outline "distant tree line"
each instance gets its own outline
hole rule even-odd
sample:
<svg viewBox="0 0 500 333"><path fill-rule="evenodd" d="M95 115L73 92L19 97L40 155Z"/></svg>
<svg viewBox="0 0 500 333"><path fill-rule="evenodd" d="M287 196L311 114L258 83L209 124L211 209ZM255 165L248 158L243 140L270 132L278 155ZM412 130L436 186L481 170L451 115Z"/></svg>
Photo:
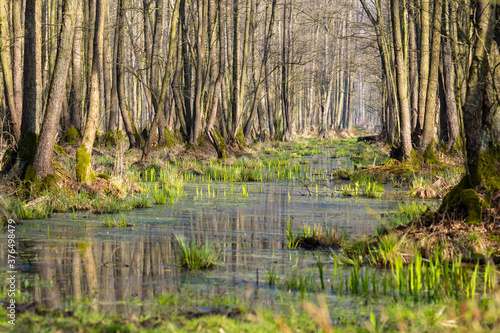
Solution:
<svg viewBox="0 0 500 333"><path fill-rule="evenodd" d="M202 137L217 146L222 140L242 145L261 140L276 139L290 140L298 133L314 133L324 135L331 130L349 129L353 124L377 125L381 111L378 66L371 60L377 57L375 41L369 38L368 29L361 5L357 0L336 1L272 0L85 0L0 0L0 49L2 93L0 103L3 142L9 143L28 164L33 164L39 178L52 172L53 145L72 127L83 135L77 159L88 161L96 138L116 135L120 129L128 139L129 147L143 148L143 160L147 159L154 145L164 145L174 135L195 146ZM90 168L80 162L85 171L78 176L84 180Z"/></svg>

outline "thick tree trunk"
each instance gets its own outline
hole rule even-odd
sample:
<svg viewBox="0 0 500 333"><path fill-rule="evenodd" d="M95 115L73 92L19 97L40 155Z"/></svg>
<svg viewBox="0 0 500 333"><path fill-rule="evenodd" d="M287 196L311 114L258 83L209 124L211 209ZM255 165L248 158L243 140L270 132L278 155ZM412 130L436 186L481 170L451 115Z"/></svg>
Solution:
<svg viewBox="0 0 500 333"><path fill-rule="evenodd" d="M494 74L494 69L499 63L489 64L489 57L498 53L498 45L493 39L495 23L499 19L494 2L481 1L474 4L476 18L475 41L473 45L473 56L468 75L466 100L463 109L463 114L466 142L466 174L460 183L446 195L439 210L442 214L444 212L461 213L470 224L481 223L484 206L496 209L500 204L499 196L500 168L498 162L500 158L500 115L492 105L498 102L498 94L492 94L487 90L491 87L492 79L499 80L499 74ZM487 100L489 95L495 100Z"/></svg>
<svg viewBox="0 0 500 333"><path fill-rule="evenodd" d="M34 166L36 175L39 179L43 179L49 174L53 173L53 153L61 111L63 107L63 103L66 98L66 84L71 58L74 30L75 17L78 0L66 0L65 3L63 24L59 42L57 56L55 62L53 75L50 85L47 104L47 108L41 130L39 140L34 159Z"/></svg>
<svg viewBox="0 0 500 333"><path fill-rule="evenodd" d="M23 97L23 109L21 129L21 135L33 134L38 133L38 127L37 120L42 111L42 87L42 71L41 56L42 38L41 34L42 24L41 16L42 8L42 0L27 0L25 12L25 28L26 32L25 37L24 72Z"/></svg>

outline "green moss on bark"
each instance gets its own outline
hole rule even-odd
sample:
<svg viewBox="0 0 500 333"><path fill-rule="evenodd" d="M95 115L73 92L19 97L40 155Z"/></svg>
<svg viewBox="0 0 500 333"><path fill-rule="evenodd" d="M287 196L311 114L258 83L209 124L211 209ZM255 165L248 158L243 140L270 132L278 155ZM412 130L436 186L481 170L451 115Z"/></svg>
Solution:
<svg viewBox="0 0 500 333"><path fill-rule="evenodd" d="M77 129L75 127L71 126L72 127L69 127L65 134L63 136L63 141L71 145L78 145L82 138L81 132Z"/></svg>
<svg viewBox="0 0 500 333"><path fill-rule="evenodd" d="M169 131L168 128L165 128L165 138L163 142L161 144L160 142L159 148L166 148L164 147L170 148L174 147L177 143L177 141L175 135L173 131Z"/></svg>
<svg viewBox="0 0 500 333"><path fill-rule="evenodd" d="M228 157L226 146L226 143L224 138L216 128L213 128L212 131L214 135L216 141L217 149L219 156L219 158L223 159L227 159Z"/></svg>
<svg viewBox="0 0 500 333"><path fill-rule="evenodd" d="M435 154L434 147L434 141L429 145L428 145L423 154L424 162L427 164L436 165L440 165L440 163Z"/></svg>
<svg viewBox="0 0 500 333"><path fill-rule="evenodd" d="M99 178L101 178L109 181L110 177L111 176L105 173L101 173L96 176Z"/></svg>
<svg viewBox="0 0 500 333"><path fill-rule="evenodd" d="M118 141L118 137L116 133L109 129L106 132L104 139L106 147L114 147L117 145Z"/></svg>
<svg viewBox="0 0 500 333"><path fill-rule="evenodd" d="M92 172L90 166L91 160L90 155L83 144L77 151L76 164L75 171L76 169L76 176L78 181L86 183L92 181Z"/></svg>
<svg viewBox="0 0 500 333"><path fill-rule="evenodd" d="M236 133L235 137L243 147L248 147L247 143L246 142L243 130L241 123Z"/></svg>
<svg viewBox="0 0 500 333"><path fill-rule="evenodd" d="M500 190L500 147L492 147L484 151L476 160L469 162L469 175L466 175L445 197L439 209L440 213L448 212L461 214L466 218L467 222L473 224L480 223L483 209L487 209L493 204L492 202L497 196Z"/></svg>

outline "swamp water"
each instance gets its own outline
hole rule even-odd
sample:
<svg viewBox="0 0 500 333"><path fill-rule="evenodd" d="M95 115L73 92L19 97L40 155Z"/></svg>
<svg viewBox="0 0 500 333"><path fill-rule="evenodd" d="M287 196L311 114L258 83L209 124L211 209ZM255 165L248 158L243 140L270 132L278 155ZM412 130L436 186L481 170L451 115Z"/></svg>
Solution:
<svg viewBox="0 0 500 333"><path fill-rule="evenodd" d="M329 302L338 302L333 283L334 265L330 255L324 252L311 252L287 249L287 220L295 232L300 232L304 226L326 225L356 236L374 234L376 227L380 225L381 217L409 200L402 190L396 190L387 184L383 198L345 197L331 189L347 182L335 180L306 189L302 181L294 180L242 183L204 182L199 179L195 182L187 182L184 189L186 195L173 204L156 205L151 208L134 210L122 214L133 227L121 228L106 228L101 215L77 214L76 219L70 214L55 214L48 219L23 221L16 229L17 247L20 252L18 259L18 285L26 303L35 302L54 308L71 308L72 300L85 300L95 309L111 313L134 314L147 313L150 307L168 294L186 298L187 310L192 310L193 304L216 304L217 299L231 297L237 300L245 300L253 306L279 309L287 306L282 294L295 295L282 288L270 287L268 282L272 274L287 280L292 274L309 272L309 277L319 281L317 263L319 255L324 265L325 289ZM175 235L200 243L211 242L219 252L220 264L211 270L189 272L179 267L179 247ZM329 173L333 169L350 164L347 159L328 159L326 155L308 157L311 173L317 168ZM7 245L2 239L0 254L2 258L6 257ZM314 296L315 292L309 288L301 297ZM1 271L7 271L6 262L2 260ZM207 307L200 305L199 312ZM349 306L344 299L344 309Z"/></svg>

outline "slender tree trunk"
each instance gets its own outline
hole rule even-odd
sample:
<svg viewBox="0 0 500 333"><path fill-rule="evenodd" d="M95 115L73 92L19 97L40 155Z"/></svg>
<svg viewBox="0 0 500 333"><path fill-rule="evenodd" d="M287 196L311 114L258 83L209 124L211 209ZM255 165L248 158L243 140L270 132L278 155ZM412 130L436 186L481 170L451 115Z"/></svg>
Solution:
<svg viewBox="0 0 500 333"><path fill-rule="evenodd" d="M275 15L276 0L272 0L271 11L269 23L266 30L266 34L264 39L264 43L263 58L261 64L260 63L259 76L256 85L253 101L252 108L250 115L245 127L244 134L246 142L249 143L251 142L251 130L255 120L260 102L262 85L266 79L265 74L265 69L268 61L269 51L269 43L272 36L274 27ZM268 9L266 7L266 12Z"/></svg>
<svg viewBox="0 0 500 333"><path fill-rule="evenodd" d="M129 139L129 148L131 149L138 146L139 142L135 140L137 131L134 124L131 114L126 102L124 70L125 60L125 6L126 0L120 0L118 4L117 22L118 26L117 51L116 73L117 77L117 91L118 101L126 133Z"/></svg>
<svg viewBox="0 0 500 333"><path fill-rule="evenodd" d="M167 91L170 86L172 77L173 57L177 51L175 47L177 40L177 29L180 13L180 9L181 3L185 0L177 0L172 15L170 27L170 37L168 53L165 65L165 69L162 81L160 96L158 105L164 105L167 95ZM151 150L152 142L152 136L150 132L146 141L141 159L143 163L148 159ZM163 111L157 110L160 111L156 113L151 126L151 129L157 128L160 116Z"/></svg>
<svg viewBox="0 0 500 333"><path fill-rule="evenodd" d="M12 10L13 32L14 36L13 63L13 84L14 100L16 108L16 113L17 125L19 126L16 131L20 130L20 123L22 112L23 90L23 65L22 61L23 51L23 41L24 31L21 22L21 17L22 13L21 8L21 0L12 0Z"/></svg>
<svg viewBox="0 0 500 333"><path fill-rule="evenodd" d="M73 44L72 67L72 74L73 78L72 83L72 87L73 97L71 115L71 125L80 130L82 129L83 94L83 84L82 80L84 75L82 67L82 33L83 29L82 20L83 16L82 12L83 10L81 1L77 1L77 8L75 18L75 30Z"/></svg>
<svg viewBox="0 0 500 333"><path fill-rule="evenodd" d="M441 33L442 11L442 0L436 0L434 3L434 8L432 30L432 37L431 54L429 74L428 84L428 88L426 96L424 129L420 146L420 150L425 150L432 142L435 136L436 125L435 121L436 115L436 102L439 83L438 80L440 63L441 47Z"/></svg>
<svg viewBox="0 0 500 333"><path fill-rule="evenodd" d="M21 135L21 115L18 108L16 106L14 90L14 86L11 67L12 66L10 50L8 30L7 5L7 0L0 0L0 60L3 77L4 93L9 114L9 120L11 121L12 125L14 140L16 144L19 142Z"/></svg>
<svg viewBox="0 0 500 333"><path fill-rule="evenodd" d="M421 0L421 7L420 11L421 25L420 48L420 64L419 87L419 96L418 105L419 107L418 124L419 131L423 132L426 106L426 99L428 88L428 84L430 60L430 0Z"/></svg>
<svg viewBox="0 0 500 333"><path fill-rule="evenodd" d="M118 35L119 31L118 24L115 24L115 34L113 50L111 65L112 77L111 100L111 105L110 116L108 121L109 125L109 129L114 132L119 129L119 119L122 116L118 117L119 112L117 85L117 59ZM115 21L118 23L118 20Z"/></svg>
<svg viewBox="0 0 500 333"><path fill-rule="evenodd" d="M455 143L459 135L459 125L458 114L456 105L455 86L455 71L453 66L453 62L450 37L451 39L450 28L450 9L449 0L444 0L445 18L445 35L442 40L443 50L443 70L446 101L446 105L448 129L448 148L451 148Z"/></svg>
<svg viewBox="0 0 500 333"><path fill-rule="evenodd" d="M232 127L228 131L234 139L237 129L239 116L241 112L239 109L240 105L239 99L240 95L239 88L240 90L240 79L239 72L240 74L239 57L239 45L240 43L238 31L239 19L239 0L233 0L233 39L232 72L231 100L232 116Z"/></svg>
<svg viewBox="0 0 500 333"><path fill-rule="evenodd" d="M47 108L41 130L39 140L34 159L34 166L36 175L39 179L43 179L49 174L53 173L53 153L61 111L63 107L63 103L66 98L66 83L71 59L74 31L75 18L78 0L65 0L64 16L62 29L58 46L57 56L55 60L53 76L50 85L47 104Z"/></svg>
<svg viewBox="0 0 500 333"><path fill-rule="evenodd" d="M411 0L410 8L409 13L409 23L410 27L409 32L409 62L410 70L409 68L410 99L411 109L410 107L411 121L411 130L414 131L417 126L418 120L418 111L419 107L418 103L419 99L418 56L417 35L417 11L416 4L417 0Z"/></svg>
<svg viewBox="0 0 500 333"><path fill-rule="evenodd" d="M105 106L104 111L105 119L107 120L106 129L110 130L114 132L116 129L112 130L112 122L110 121L112 118L112 103L111 101L112 97L111 66L112 59L113 55L111 48L111 40L110 36L112 32L107 30L105 33L103 48L103 74L104 98ZM111 15L107 14L106 21L109 21Z"/></svg>
<svg viewBox="0 0 500 333"><path fill-rule="evenodd" d="M195 94L193 114L191 129L190 142L192 145L196 145L199 136L201 132L202 123L203 105L202 97L203 91L203 82L204 78L203 76L204 54L205 38L203 29L204 25L204 7L203 0L197 0L198 6L198 19L197 32L196 36L197 38L196 51L197 61L195 81Z"/></svg>
<svg viewBox="0 0 500 333"><path fill-rule="evenodd" d="M396 59L396 64L397 90L400 110L401 128L401 137L402 157L406 158L410 156L412 150L411 141L411 129L409 105L408 95L407 68L407 58L404 56L408 54L407 45L403 44L406 38L403 38L404 34L401 25L401 19L406 20L406 15L405 11L401 17L400 13L400 5L399 0L391 0L391 17L393 29L393 35Z"/></svg>

